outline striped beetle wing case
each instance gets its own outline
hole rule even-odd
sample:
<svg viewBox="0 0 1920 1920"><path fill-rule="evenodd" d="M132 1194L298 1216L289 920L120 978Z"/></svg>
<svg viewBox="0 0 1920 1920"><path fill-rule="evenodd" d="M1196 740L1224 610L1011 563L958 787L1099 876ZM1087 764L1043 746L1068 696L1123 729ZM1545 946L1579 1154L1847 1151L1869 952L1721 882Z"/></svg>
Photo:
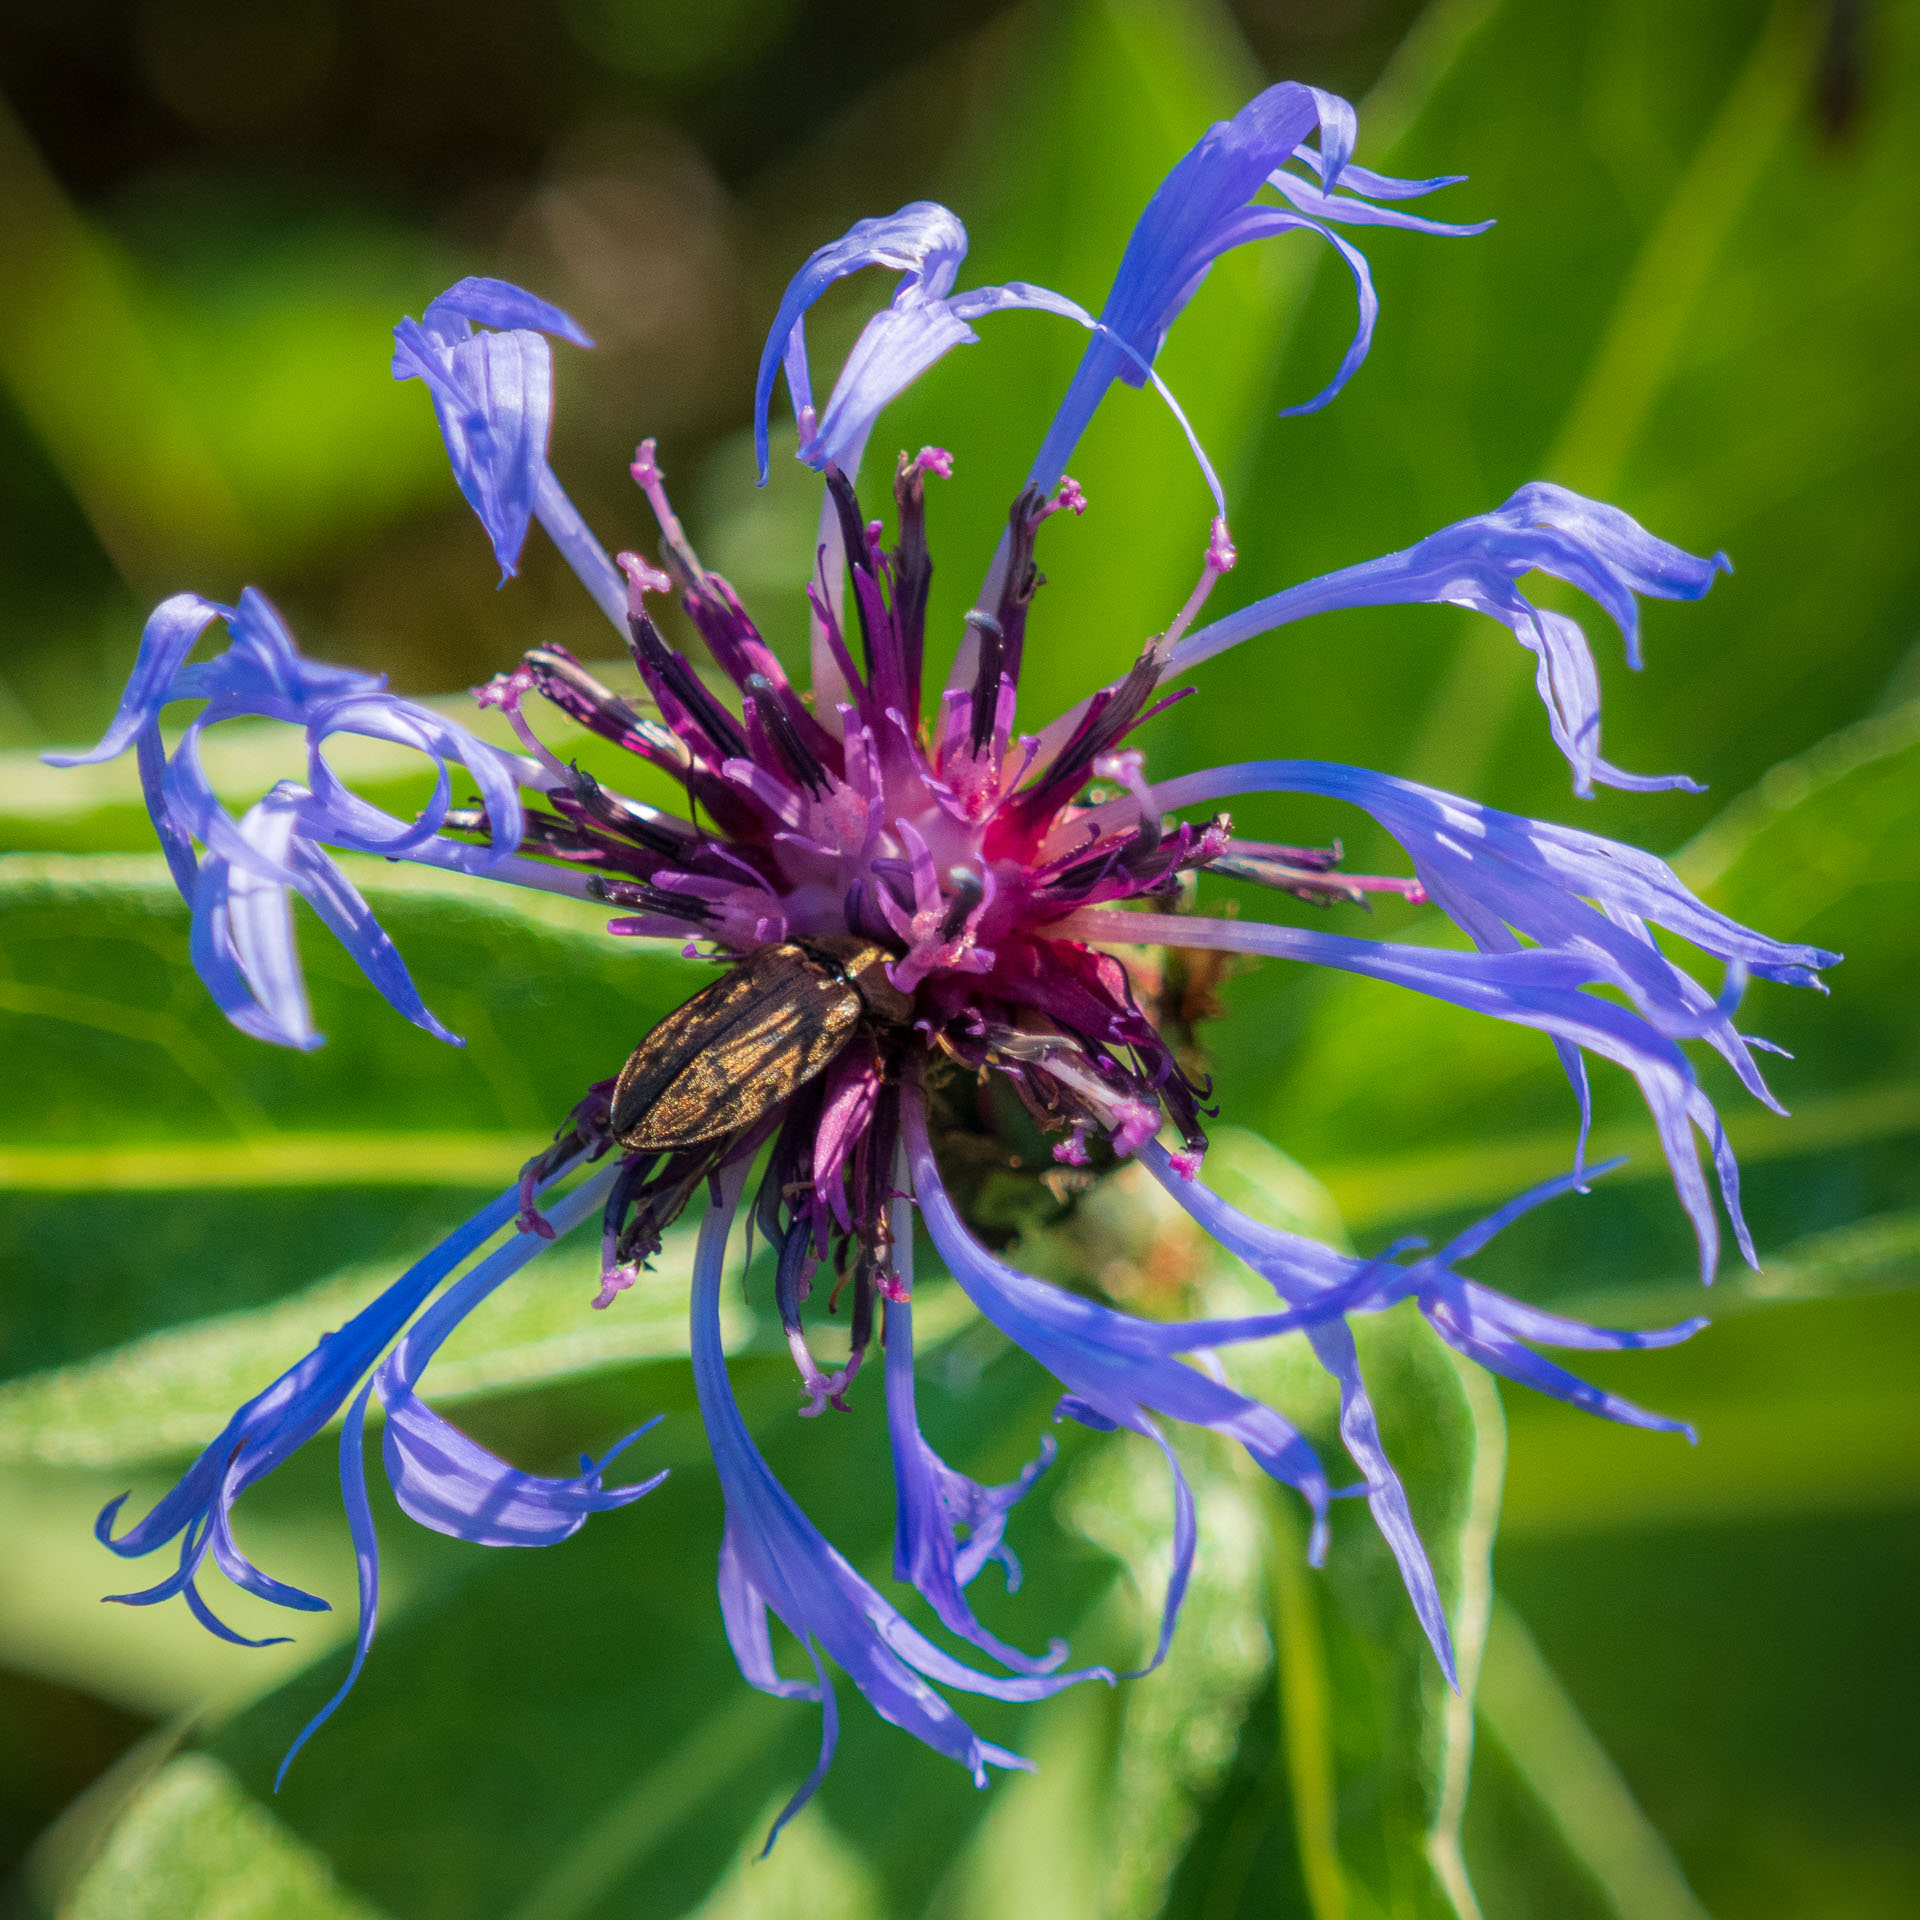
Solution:
<svg viewBox="0 0 1920 1920"><path fill-rule="evenodd" d="M616 1083L611 1118L613 1135L630 1150L661 1151L708 1141L750 1125L827 1067L849 1042L863 1017L899 1018L911 1004L884 982L885 951L854 939L785 942L758 949L659 1023L632 1054Z"/></svg>

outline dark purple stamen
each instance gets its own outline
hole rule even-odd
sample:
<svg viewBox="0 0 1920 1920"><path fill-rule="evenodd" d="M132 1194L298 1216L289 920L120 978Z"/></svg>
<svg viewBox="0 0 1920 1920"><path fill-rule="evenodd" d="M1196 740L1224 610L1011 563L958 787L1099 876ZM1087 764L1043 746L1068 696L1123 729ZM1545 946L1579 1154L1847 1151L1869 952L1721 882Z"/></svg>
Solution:
<svg viewBox="0 0 1920 1920"><path fill-rule="evenodd" d="M626 839L663 855L683 856L701 839L695 827L644 803L616 797L576 765L570 767L568 796L552 795L561 806L570 798L591 821Z"/></svg>
<svg viewBox="0 0 1920 1920"><path fill-rule="evenodd" d="M1114 748L1138 724L1160 680L1162 662L1155 647L1150 645L1122 681L1095 694L1070 737L1035 783L1019 792L1003 815L1022 828L1032 828L1058 812L1086 782L1095 761Z"/></svg>
<svg viewBox="0 0 1920 1920"><path fill-rule="evenodd" d="M894 483L899 539L892 558L892 610L899 650L902 679L902 711L913 717L921 711L925 620L933 565L926 536L924 468L919 460L901 453Z"/></svg>
<svg viewBox="0 0 1920 1920"><path fill-rule="evenodd" d="M995 731L1001 686L1005 677L1006 646L1004 628L998 620L975 609L966 615L966 623L977 635L978 665L971 697L970 748L976 758L983 752Z"/></svg>
<svg viewBox="0 0 1920 1920"><path fill-rule="evenodd" d="M862 877L856 877L849 885L845 895L843 908L846 925L850 932L867 938L888 939L891 935L879 913L870 907L868 882Z"/></svg>
<svg viewBox="0 0 1920 1920"><path fill-rule="evenodd" d="M847 563L854 576L853 602L860 629L867 683L879 693L882 689L882 662L866 596L859 591L859 575L864 572L871 583L880 569L868 539L867 527L851 482L836 466L826 468L825 481L838 518Z"/></svg>
<svg viewBox="0 0 1920 1920"><path fill-rule="evenodd" d="M940 930L941 940L955 940L963 930L968 918L983 900L985 892L984 883L978 875L966 867L956 866L950 871L955 890Z"/></svg>
<svg viewBox="0 0 1920 1920"><path fill-rule="evenodd" d="M566 649L552 647L530 651L522 657L537 692L585 728L659 765L678 772L687 764L687 750L669 729L642 715L593 676Z"/></svg>
<svg viewBox="0 0 1920 1920"><path fill-rule="evenodd" d="M795 1332L802 1331L801 1307L806 1296L808 1262L812 1255L812 1234L805 1225L796 1220L782 1233L770 1235L778 1246L775 1282L775 1300L784 1330Z"/></svg>
<svg viewBox="0 0 1920 1920"><path fill-rule="evenodd" d="M1025 631L1029 609L1041 580L1034 558L1037 530L1046 517L1046 494L1040 489L1029 484L1016 499L1009 513L1009 546L1007 571L994 615L1003 635L1003 670L1008 680L1017 685L1023 659Z"/></svg>
<svg viewBox="0 0 1920 1920"><path fill-rule="evenodd" d="M586 881L587 890L591 896L612 905L665 915L693 923L711 921L717 917L715 909L697 895L656 886L648 882L611 879L596 875Z"/></svg>
<svg viewBox="0 0 1920 1920"><path fill-rule="evenodd" d="M758 722L765 728L788 774L817 799L826 797L830 786L829 772L802 736L779 697L777 688L764 674L749 674L743 688Z"/></svg>
<svg viewBox="0 0 1920 1920"><path fill-rule="evenodd" d="M746 758L748 750L746 738L739 724L704 685L683 656L668 647L649 616L631 613L628 622L633 657L642 676L664 708L669 699L683 709L707 736L718 758Z"/></svg>
<svg viewBox="0 0 1920 1920"><path fill-rule="evenodd" d="M1170 693L1149 707L1140 715L1136 725L1143 725L1160 714L1195 694L1198 688L1187 686Z"/></svg>

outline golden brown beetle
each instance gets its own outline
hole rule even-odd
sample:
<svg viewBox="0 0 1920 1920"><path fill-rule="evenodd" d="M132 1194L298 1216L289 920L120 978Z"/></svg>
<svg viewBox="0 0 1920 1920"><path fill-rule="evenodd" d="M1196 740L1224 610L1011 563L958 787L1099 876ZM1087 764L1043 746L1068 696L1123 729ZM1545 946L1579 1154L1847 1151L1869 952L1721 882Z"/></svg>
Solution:
<svg viewBox="0 0 1920 1920"><path fill-rule="evenodd" d="M912 1018L913 999L890 984L884 968L891 956L884 948L853 936L825 936L784 942L758 949L659 1023L636 1048L616 1082L611 1111L611 1130L624 1147L656 1152L696 1144L748 1126L819 1073L848 1045L861 1019L902 1026Z"/></svg>

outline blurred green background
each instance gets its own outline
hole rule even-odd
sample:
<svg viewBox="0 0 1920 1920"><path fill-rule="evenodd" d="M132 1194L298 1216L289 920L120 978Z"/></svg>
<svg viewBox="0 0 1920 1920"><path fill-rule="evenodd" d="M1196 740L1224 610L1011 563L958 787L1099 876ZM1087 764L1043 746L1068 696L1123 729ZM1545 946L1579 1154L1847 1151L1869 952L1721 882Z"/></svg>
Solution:
<svg viewBox="0 0 1920 1920"><path fill-rule="evenodd" d="M1920 1037L1908 955L1920 867L1920 33L1911 7L1759 0L1023 0L558 0L14 0L0 19L0 995L7 1097L0 1115L0 1867L14 1914L589 1919L605 1916L1428 1915L1580 1917L1877 1920L1920 1913L1920 1404ZM1752 924L1847 952L1830 1000L1758 985L1748 1023L1794 1050L1772 1075L1795 1119L1757 1113L1720 1074L1764 1271L1726 1271L1694 1345L1593 1367L1607 1385L1697 1423L1701 1444L1612 1428L1462 1373L1395 1315L1365 1330L1376 1395L1449 1593L1476 1689L1447 1701L1364 1513L1342 1509L1326 1573L1304 1571L1298 1515L1210 1447L1189 1448L1208 1540L1174 1660L1148 1682L975 1721L1042 1764L981 1794L852 1696L835 1774L765 1867L747 1863L815 1740L814 1714L753 1695L733 1673L712 1599L719 1512L683 1360L679 1242L657 1286L592 1316L584 1254L562 1252L463 1332L433 1377L488 1442L538 1468L666 1411L643 1457L677 1469L664 1490L542 1555L482 1554L382 1517L389 1579L382 1636L360 1690L273 1798L272 1764L342 1669L337 1616L266 1653L219 1647L176 1609L100 1608L130 1577L88 1533L103 1497L154 1494L242 1399L486 1193L687 986L683 964L625 950L565 903L506 904L401 871L360 875L463 1054L406 1028L320 937L308 954L326 1050L298 1057L245 1042L206 1005L128 766L55 774L35 754L96 737L161 594L266 587L314 653L382 668L404 692L450 696L551 639L604 656L605 629L535 534L524 576L501 593L417 390L387 380L388 327L463 272L505 273L576 312L601 347L559 355L554 465L611 546L644 538L624 462L652 432L694 535L787 647L798 644L813 501L791 460L757 493L745 436L752 364L784 278L853 217L940 196L975 236L970 279L1033 278L1097 305L1138 207L1204 125L1277 76L1329 85L1362 104L1360 159L1402 174L1466 171L1441 211L1501 223L1474 241L1371 235L1384 313L1372 361L1328 413L1276 422L1338 359L1352 292L1304 238L1221 266L1162 360L1226 476L1242 559L1221 604L1398 546L1543 476L1616 500L1662 535L1737 562L1701 607L1651 607L1640 678L1588 607L1618 763L1703 778L1710 794L1575 800L1505 631L1434 607L1326 617L1228 654L1143 739L1158 770L1273 751L1354 760L1634 839ZM1215 1034L1227 1190L1362 1248L1452 1227L1566 1163L1573 1113L1546 1047L1388 989L1271 966L1234 978ZM1022 715L1043 717L1117 671L1188 589L1207 507L1167 419L1119 393L1073 463L1093 509L1050 533ZM1153 1457L1081 1435L1015 1523L1028 1583L982 1608L1011 1637L1133 1658L1164 1567L1166 1493ZM953 447L959 474L933 496L937 630L950 634L1079 344L1073 329L1010 316L922 383L880 438ZM1477 1271L1524 1297L1648 1326L1696 1310L1688 1237L1629 1087L1600 1069L1598 1132L1630 1165L1512 1231ZM805 1507L863 1568L884 1575L892 1490L877 1403L802 1428L759 1287L728 1323L746 1413ZM942 1294L926 1286L924 1418L957 1465L1004 1476L1047 1422L1046 1383ZM1120 1298L1226 1299L1245 1286L1122 1180L1034 1265L1096 1267ZM350 1607L351 1565L324 1441L242 1509L256 1558ZM298 760L271 731L238 726L207 757L222 792L249 801ZM1292 840L1342 833L1360 866L1394 855L1332 808L1277 802L1242 822ZM1285 1345L1239 1364L1320 1434L1331 1410ZM381 753L339 756L369 794L404 806L418 781ZM878 289L856 283L821 309L820 357L848 340ZM1426 917L1383 906L1373 928L1424 937Z"/></svg>

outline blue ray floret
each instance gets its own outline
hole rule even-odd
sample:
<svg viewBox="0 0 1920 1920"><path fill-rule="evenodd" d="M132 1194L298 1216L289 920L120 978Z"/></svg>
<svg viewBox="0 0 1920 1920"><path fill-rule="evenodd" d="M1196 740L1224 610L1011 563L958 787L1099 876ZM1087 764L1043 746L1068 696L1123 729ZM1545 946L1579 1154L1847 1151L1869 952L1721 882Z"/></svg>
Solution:
<svg viewBox="0 0 1920 1920"><path fill-rule="evenodd" d="M113 1532L125 1495L105 1507L95 1529L100 1542L124 1557L142 1557L178 1539L177 1569L151 1588L109 1597L124 1604L149 1605L179 1595L208 1629L237 1644L258 1646L219 1620L198 1589L208 1561L240 1589L275 1604L302 1611L327 1611L326 1600L276 1580L248 1561L231 1531L234 1500L326 1428L353 1394L342 1435L342 1487L360 1569L361 1611L355 1654L347 1682L296 1741L294 1751L336 1709L357 1676L373 1636L377 1603L377 1554L360 1450L369 1395L377 1390L388 1411L385 1448L390 1480L403 1508L422 1525L481 1544L547 1544L576 1532L589 1514L628 1504L656 1486L663 1475L635 1485L604 1490L600 1475L621 1447L568 1481L523 1474L489 1453L416 1400L413 1375L462 1317L545 1246L540 1238L517 1236L475 1266L405 1332L409 1322L452 1273L515 1220L525 1202L518 1185L500 1196L414 1265L381 1295L235 1414L168 1495L135 1525ZM561 1232L590 1211L612 1180L610 1168L553 1208Z"/></svg>
<svg viewBox="0 0 1920 1920"><path fill-rule="evenodd" d="M121 1502L101 1515L100 1539L128 1557L178 1543L177 1569L127 1603L178 1598L230 1640L199 1588L209 1566L258 1598L300 1611L326 1604L255 1569L233 1536L234 1499L336 1419L361 1618L345 1682L294 1748L338 1707L368 1657L379 1595L363 1426L377 1396L387 1479L411 1519L483 1546L541 1546L642 1497L660 1477L606 1487L614 1451L568 1478L527 1475L479 1446L428 1404L431 1363L457 1325L554 1241L599 1212L602 1310L643 1279L674 1218L705 1195L690 1298L692 1377L727 1507L717 1575L723 1627L750 1685L821 1709L821 1755L774 1830L818 1787L837 1743L836 1667L878 1712L972 1774L1026 1763L975 1733L940 1689L1023 1702L1116 1674L1005 1638L981 1617L979 1576L993 1562L1018 1584L1008 1530L1056 1447L998 1486L951 1466L919 1429L913 1297L915 1216L974 1309L1059 1381L1058 1419L1151 1440L1174 1481L1172 1572L1147 1667L1169 1651L1198 1540L1176 1429L1226 1436L1306 1506L1319 1558L1331 1499L1364 1495L1442 1671L1455 1675L1451 1624L1362 1373L1352 1322L1408 1300L1453 1350L1500 1375L1617 1422L1688 1431L1581 1380L1541 1350L1658 1349L1698 1329L1596 1329L1490 1291L1458 1270L1519 1214L1587 1186L1588 1056L1615 1062L1638 1082L1711 1280L1721 1228L1698 1137L1741 1252L1753 1259L1725 1129L1688 1050L1714 1049L1753 1097L1775 1105L1735 1015L1748 978L1812 987L1838 956L1748 930L1695 897L1663 862L1625 845L1352 765L1274 757L1151 781L1131 737L1184 668L1308 614L1395 603L1463 604L1504 623L1525 649L1577 794L1691 785L1622 771L1601 756L1598 677L1580 626L1521 591L1536 570L1579 588L1612 620L1638 667L1640 599L1697 600L1727 565L1669 545L1618 510L1541 481L1414 544L1197 623L1235 558L1220 481L1156 364L1168 330L1231 248L1293 231L1325 240L1355 279L1358 324L1326 388L1288 412L1325 405L1361 366L1379 315L1369 266L1339 227L1458 238L1481 230L1405 210L1456 179L1397 180L1356 165L1354 111L1329 93L1282 83L1206 133L1151 197L1099 312L1026 281L955 291L968 239L952 211L928 201L859 222L803 263L774 314L751 401L763 480L774 388L784 375L804 463L823 476L821 535L809 580L815 689L798 691L729 584L702 564L670 504L651 440L631 470L659 525L664 566L603 548L549 465L553 339L589 344L566 313L500 280L466 279L395 329L393 374L426 385L457 481L509 577L537 519L628 647L642 695L619 695L563 647L537 647L478 694L524 749L504 752L369 674L309 660L255 589L230 608L181 593L154 612L120 708L88 762L135 750L156 832L193 919L192 956L218 1005L245 1031L289 1047L316 1045L294 940L293 899L304 898L395 1008L445 1039L336 854L376 855L611 906L614 934L707 947L758 995L798 979L836 1003L839 1035L797 1079L734 1055L723 1122L677 1130L623 1109L618 1054L523 1178L243 1408L153 1511L116 1534ZM1250 1219L1204 1185L1206 1091L1158 1027L1126 957L1146 943L1293 960L1382 981L1546 1035L1573 1084L1568 1168L1430 1254L1417 1242L1362 1258ZM1155 386L1181 421L1212 499L1194 501L1200 584L1121 675L1028 737L1014 733L1044 523L1088 503L1064 467L1113 382ZM891 549L857 486L882 411L987 316L1016 310L1070 319L1090 337L1037 451L931 714L923 711L930 480L953 477L943 448L899 455ZM1088 1180L1132 1156L1211 1237L1274 1287L1275 1310L1228 1319L1149 1320L1030 1276L983 1242L953 1155L1021 1167L981 1087L995 1084ZM925 1633L827 1541L784 1487L735 1405L718 1319L723 1267L740 1211L772 1247L770 1298L812 1416L842 1406L878 1336L895 1498L894 1575L967 1655ZM1198 871L1326 906L1389 890L1440 909L1447 946L1167 910ZM1410 877L1346 874L1338 851L1248 841L1210 807L1255 792L1348 802L1385 827L1414 869ZM1221 1355L1297 1335L1338 1389L1338 1438L1359 1480L1340 1487L1286 1413L1231 1385ZM233 817L200 762L205 729L234 718L300 727L310 767ZM410 822L368 805L326 763L337 733L402 745L435 763L435 793ZM614 791L550 749L523 709L533 696L685 790L684 814ZM805 318L831 284L873 266L897 277L817 406ZM806 1307L819 1278L852 1291L846 1364L824 1367L810 1348ZM671 593L713 658L707 678L666 640L652 610ZM635 1055L691 1101L664 1026ZM781 1670L771 1621L797 1641L808 1670ZM201 701L169 751L162 713ZM1676 955L1681 941L1719 969L1703 982ZM226 651L189 659L217 623Z"/></svg>
<svg viewBox="0 0 1920 1920"><path fill-rule="evenodd" d="M1270 596L1187 636L1169 652L1164 672L1174 675L1250 637L1318 612L1423 600L1465 606L1499 619L1537 659L1537 685L1555 742L1573 767L1576 793L1589 796L1594 781L1635 792L1697 787L1683 775L1640 776L1624 773L1599 756L1599 684L1583 632L1568 615L1536 607L1517 587L1519 577L1536 569L1578 587L1597 602L1620 629L1630 667L1641 667L1637 595L1689 601L1704 596L1718 572L1731 570L1724 554L1703 560L1647 533L1629 515L1555 485L1538 481L1521 488L1499 509L1440 530L1405 551L1349 567Z"/></svg>
<svg viewBox="0 0 1920 1920"><path fill-rule="evenodd" d="M383 677L312 660L300 652L275 608L252 587L232 609L183 592L162 603L146 625L130 684L104 737L90 752L45 756L55 766L99 763L135 746L146 799L177 887L193 910L193 961L217 1003L235 1024L256 1037L295 1047L317 1046L293 935L290 898L304 897L395 1009L442 1040L454 1039L425 1008L393 944L325 847L500 875L514 864L521 823L519 762L416 702L387 693ZM283 722L305 730L309 783L282 781L236 822L216 795L201 765L200 744L209 726L243 717ZM415 822L402 822L356 796L334 775L322 748L336 734L355 735L421 751L437 764L434 796ZM447 838L439 830L451 803L450 763L481 789L494 827L486 847ZM160 730L163 709L183 700L205 702L169 755ZM189 665L186 655L216 620L229 630L226 652Z"/></svg>

